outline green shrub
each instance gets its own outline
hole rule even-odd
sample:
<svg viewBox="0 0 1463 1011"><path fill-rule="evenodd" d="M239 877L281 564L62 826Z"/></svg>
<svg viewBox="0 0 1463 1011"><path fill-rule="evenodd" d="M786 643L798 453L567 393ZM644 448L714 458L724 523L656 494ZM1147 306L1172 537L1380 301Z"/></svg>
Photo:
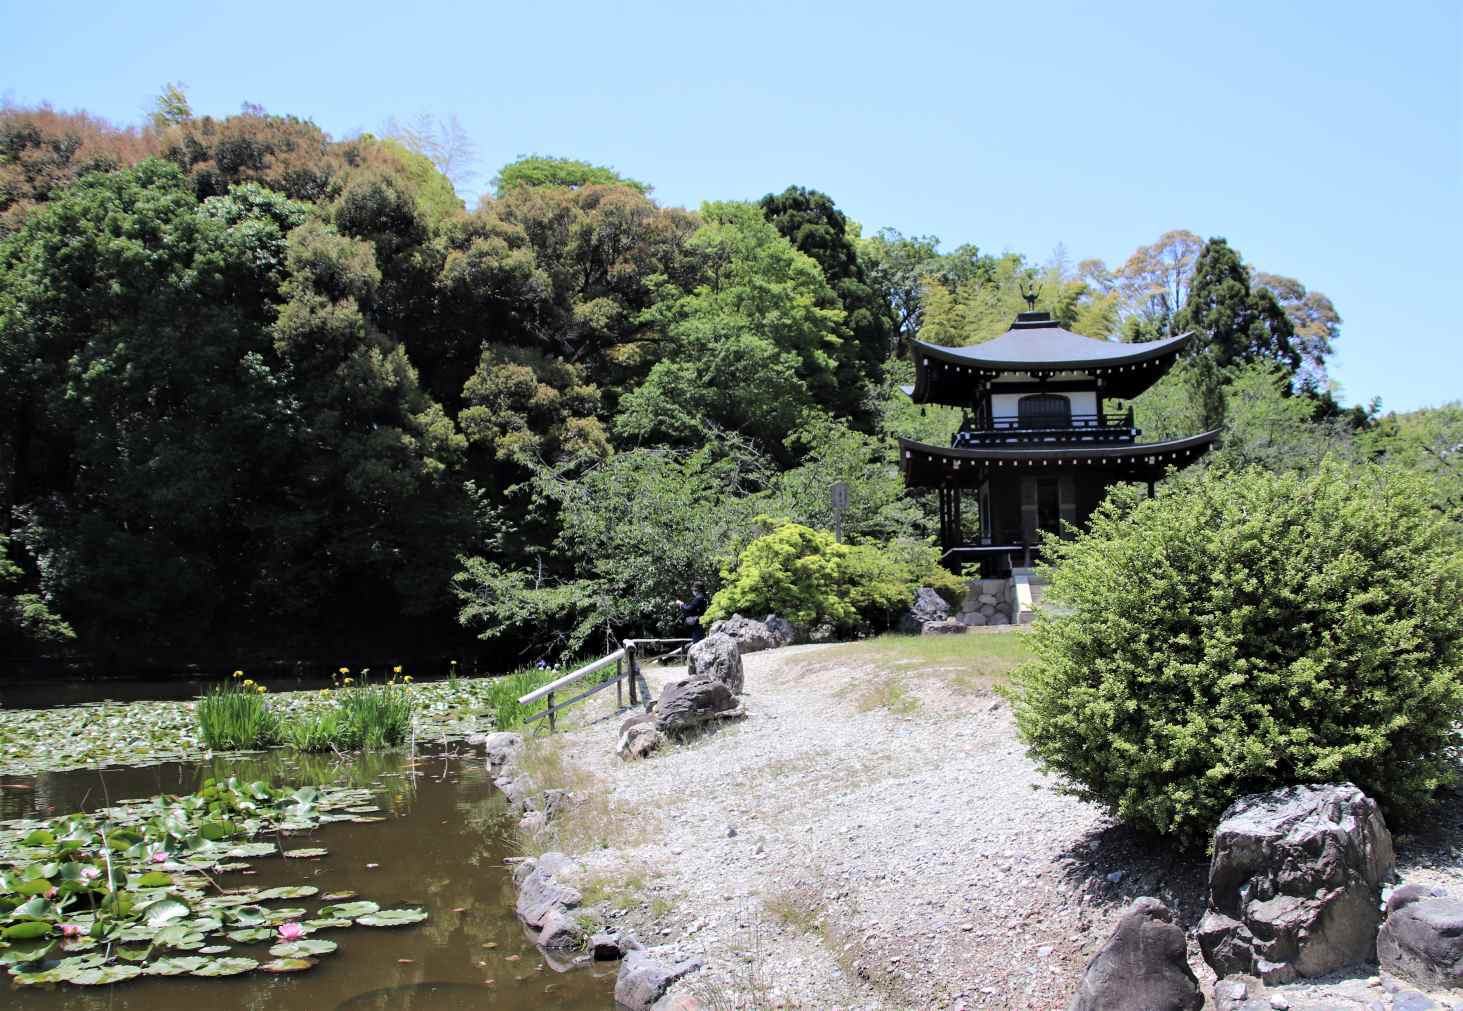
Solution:
<svg viewBox="0 0 1463 1011"><path fill-rule="evenodd" d="M205 693L197 702L196 714L201 734L209 749L217 751L249 750L271 746L279 742L279 722L268 702L262 689L251 680L242 679L242 672L237 672L233 678Z"/></svg>
<svg viewBox="0 0 1463 1011"><path fill-rule="evenodd" d="M1227 805L1240 796L1293 783L1351 781L1380 802L1391 818L1413 816L1454 773L1448 752L1463 711L1463 551L1444 519L1427 505L1427 488L1414 477L1329 462L1308 476L1214 470L1170 485L1153 501L1131 487L1115 489L1083 535L1045 545L1053 561L1048 601L1062 607L1039 620L1032 640L1038 659L1016 673L1015 715L1031 754L1075 792L1144 827L1192 842L1207 838Z"/></svg>
<svg viewBox="0 0 1463 1011"><path fill-rule="evenodd" d="M864 622L883 629L910 603L915 587L937 581L948 591L948 579L941 578L935 548L913 541L848 545L836 543L831 534L794 523L758 517L774 529L749 543L733 565L723 570L723 586L712 599L704 620L708 624L737 612L752 615L775 613L797 624L810 625L825 622L847 629Z"/></svg>

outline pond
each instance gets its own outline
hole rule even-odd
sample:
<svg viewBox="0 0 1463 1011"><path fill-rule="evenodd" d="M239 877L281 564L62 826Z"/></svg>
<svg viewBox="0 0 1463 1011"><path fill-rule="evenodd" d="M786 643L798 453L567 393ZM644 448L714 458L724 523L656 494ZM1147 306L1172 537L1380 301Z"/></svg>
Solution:
<svg viewBox="0 0 1463 1011"><path fill-rule="evenodd" d="M255 973L227 979L144 978L93 989L70 986L11 989L8 1006L25 1009L90 1009L164 1011L217 1007L369 1011L477 1008L574 1011L611 1008L616 962L558 972L528 938L513 913L515 893L504 858L511 855L513 818L488 776L480 748L460 744L340 757L274 752L127 768L0 777L0 819L43 817L96 808L128 798L195 792L206 778L236 777L292 786L337 784L375 789L384 821L363 825L344 823L323 825L298 845L326 847L328 855L320 860L255 860L253 875L222 874L222 886L318 885L322 892L352 890L384 907L420 906L431 918L419 925L389 929L360 928L338 933L339 950L305 973L277 976ZM239 946L238 954L257 957L269 944Z"/></svg>

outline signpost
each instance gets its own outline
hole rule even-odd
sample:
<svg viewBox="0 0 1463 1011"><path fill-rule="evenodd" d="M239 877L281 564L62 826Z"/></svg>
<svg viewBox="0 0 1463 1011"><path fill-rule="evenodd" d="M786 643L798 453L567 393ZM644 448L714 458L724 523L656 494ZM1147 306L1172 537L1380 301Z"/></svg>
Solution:
<svg viewBox="0 0 1463 1011"><path fill-rule="evenodd" d="M842 525L843 515L848 507L848 485L842 481L834 483L831 487L831 504L834 516L835 541L841 544L842 536Z"/></svg>

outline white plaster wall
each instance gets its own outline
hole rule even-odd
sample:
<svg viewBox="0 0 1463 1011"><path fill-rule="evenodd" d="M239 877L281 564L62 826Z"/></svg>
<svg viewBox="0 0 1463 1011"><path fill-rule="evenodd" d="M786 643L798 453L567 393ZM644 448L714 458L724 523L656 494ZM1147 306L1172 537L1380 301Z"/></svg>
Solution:
<svg viewBox="0 0 1463 1011"><path fill-rule="evenodd" d="M995 418L1015 418L1019 416L1018 404L1023 395L993 393L991 398L992 402L992 413ZM1062 393L1071 401L1071 414L1076 415L1092 415L1097 413L1096 392Z"/></svg>

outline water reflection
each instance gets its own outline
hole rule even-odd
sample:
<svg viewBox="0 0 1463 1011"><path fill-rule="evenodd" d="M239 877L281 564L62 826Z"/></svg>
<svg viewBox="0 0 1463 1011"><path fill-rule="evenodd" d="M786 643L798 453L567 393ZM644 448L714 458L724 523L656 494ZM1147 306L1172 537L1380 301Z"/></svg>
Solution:
<svg viewBox="0 0 1463 1011"><path fill-rule="evenodd" d="M501 796L491 785L479 750L461 746L355 756L297 755L281 751L101 772L41 773L32 778L10 777L5 782L32 784L31 790L0 789L0 815L7 818L92 809L125 798L194 791L205 777L229 776L280 783L371 787L378 792L380 824L328 824L292 846L326 846L329 856L313 861L258 860L252 874L225 874L223 886L313 884L324 892L351 889L387 908L415 904L430 910L430 920L411 928L357 928L323 934L340 947L309 972L292 976L253 975L215 980L180 978L135 981L104 989L17 989L9 995L11 1006L27 1009L182 1011L210 1004L251 1009L286 1008L437 1011L462 1008L583 1010L611 1008L614 964L559 974L541 958L512 914L514 891L504 863L511 820ZM230 954L266 960L267 944L235 945ZM322 903L318 898L299 902L313 911Z"/></svg>

